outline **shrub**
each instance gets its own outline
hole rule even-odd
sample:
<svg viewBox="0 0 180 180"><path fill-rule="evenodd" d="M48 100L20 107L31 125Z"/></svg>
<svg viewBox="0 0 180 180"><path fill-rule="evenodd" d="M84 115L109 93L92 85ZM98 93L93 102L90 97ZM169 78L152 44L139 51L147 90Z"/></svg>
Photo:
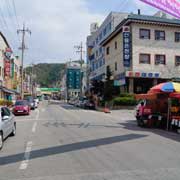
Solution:
<svg viewBox="0 0 180 180"><path fill-rule="evenodd" d="M122 95L121 93L119 97L129 97L134 98L134 95L132 94L126 93L122 93Z"/></svg>
<svg viewBox="0 0 180 180"><path fill-rule="evenodd" d="M13 104L13 102L8 100L2 99L0 99L0 106L12 106Z"/></svg>
<svg viewBox="0 0 180 180"><path fill-rule="evenodd" d="M136 105L136 99L135 101L134 97L118 97L113 99L113 104L116 106L122 106L120 105L127 106L132 106Z"/></svg>

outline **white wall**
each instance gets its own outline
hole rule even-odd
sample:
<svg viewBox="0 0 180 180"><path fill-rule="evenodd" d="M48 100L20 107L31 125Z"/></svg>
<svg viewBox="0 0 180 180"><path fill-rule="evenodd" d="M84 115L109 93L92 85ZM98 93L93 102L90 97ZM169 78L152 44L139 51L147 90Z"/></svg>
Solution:
<svg viewBox="0 0 180 180"><path fill-rule="evenodd" d="M133 39L132 37L133 47L133 71L154 72L160 72L161 74L161 78L163 78L180 77L180 66L175 66L175 56L180 56L180 43L175 42L174 32L180 32L180 28L171 27L154 25L133 24L132 27ZM151 39L149 40L140 39L139 36L139 29L141 28L146 28L151 30ZM139 64L139 55L140 53L144 53L151 54L151 64ZM166 65L155 65L155 54L161 54L166 55ZM154 30L161 30L165 31L166 36L166 40L161 40L159 41L155 40Z"/></svg>

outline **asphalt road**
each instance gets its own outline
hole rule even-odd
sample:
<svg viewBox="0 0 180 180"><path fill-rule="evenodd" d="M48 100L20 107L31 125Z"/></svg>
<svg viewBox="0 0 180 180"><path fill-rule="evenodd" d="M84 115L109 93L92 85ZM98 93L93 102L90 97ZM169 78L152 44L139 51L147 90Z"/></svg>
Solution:
<svg viewBox="0 0 180 180"><path fill-rule="evenodd" d="M32 112L30 116L22 116L16 117L17 123L17 135L6 140L2 151L0 151L0 180L122 180L180 180L180 135L165 132L160 130L142 129L137 127L133 116L133 112L125 110L119 111L115 111L111 114L105 114L100 112L84 110L80 110L66 104L50 104L43 102L38 109Z"/></svg>

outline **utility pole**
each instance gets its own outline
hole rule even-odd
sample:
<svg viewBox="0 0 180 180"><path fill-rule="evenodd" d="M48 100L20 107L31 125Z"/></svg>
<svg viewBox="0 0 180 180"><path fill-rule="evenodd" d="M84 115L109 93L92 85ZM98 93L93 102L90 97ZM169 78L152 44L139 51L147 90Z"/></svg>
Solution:
<svg viewBox="0 0 180 180"><path fill-rule="evenodd" d="M31 93L33 97L34 95L34 64L32 62L31 67Z"/></svg>
<svg viewBox="0 0 180 180"><path fill-rule="evenodd" d="M20 33L22 33L22 40L21 47L19 49L22 51L21 54L22 52L21 57L21 99L25 98L24 97L23 84L23 76L24 62L24 53L25 49L27 49L25 46L25 37L26 33L32 34L31 33L31 31L27 28L26 30L25 25L24 23L23 25L23 29L18 29L17 31L18 35Z"/></svg>
<svg viewBox="0 0 180 180"><path fill-rule="evenodd" d="M81 41L80 45L77 45L73 47L78 50L75 52L80 53L80 96L82 96L82 79L83 81L82 72L83 58L83 53L86 51L83 51L83 44Z"/></svg>

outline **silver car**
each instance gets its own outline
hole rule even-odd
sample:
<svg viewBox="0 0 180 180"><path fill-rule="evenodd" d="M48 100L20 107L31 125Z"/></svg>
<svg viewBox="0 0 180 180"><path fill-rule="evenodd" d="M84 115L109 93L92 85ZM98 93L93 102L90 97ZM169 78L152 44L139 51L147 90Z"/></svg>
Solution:
<svg viewBox="0 0 180 180"><path fill-rule="evenodd" d="M14 119L14 116L9 109L10 108L4 107L0 107L0 113L1 111L0 116L0 150L2 149L3 145L3 141L10 135L15 136L16 132L16 123Z"/></svg>

